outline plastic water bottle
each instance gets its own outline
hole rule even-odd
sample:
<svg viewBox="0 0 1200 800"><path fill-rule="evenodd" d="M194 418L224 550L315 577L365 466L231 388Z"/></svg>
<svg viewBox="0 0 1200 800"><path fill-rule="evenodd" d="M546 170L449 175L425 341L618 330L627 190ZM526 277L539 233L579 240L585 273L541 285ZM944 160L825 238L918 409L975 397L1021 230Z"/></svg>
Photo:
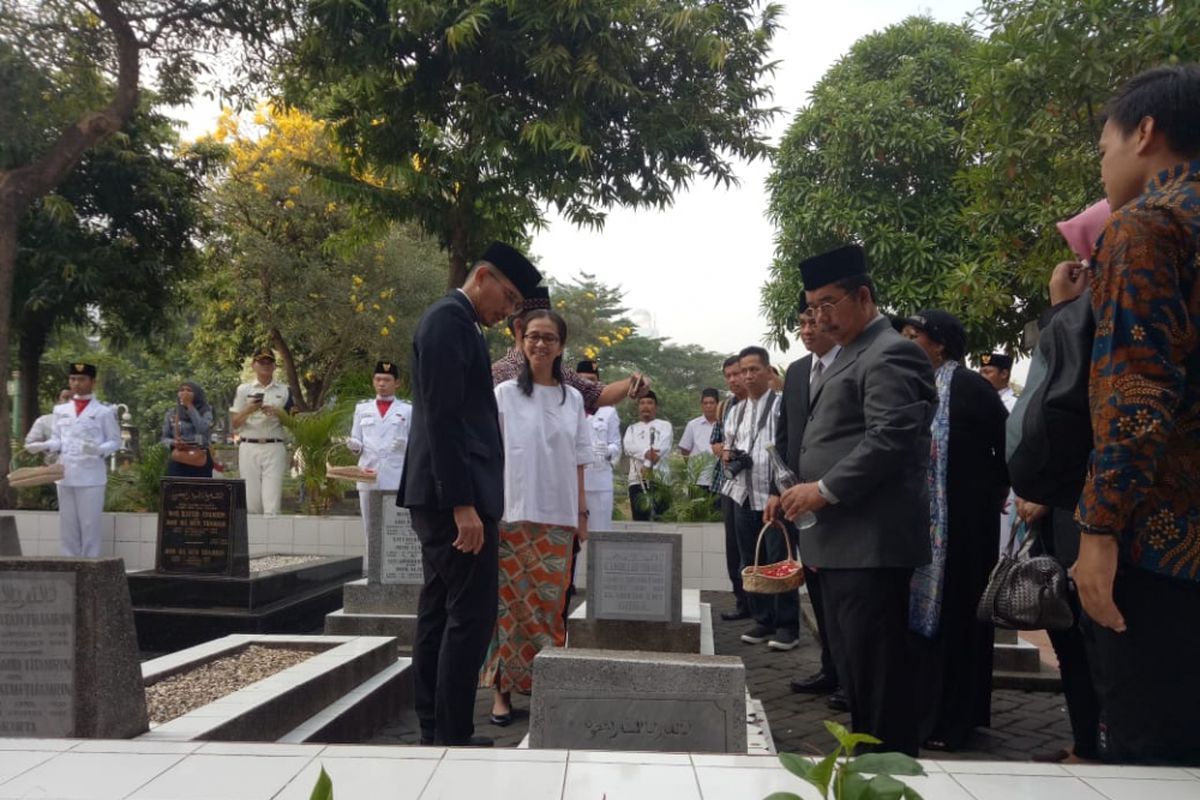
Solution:
<svg viewBox="0 0 1200 800"><path fill-rule="evenodd" d="M800 480L796 473L782 460L773 443L766 448L773 470L775 482L781 492L800 484ZM816 524L817 520L816 514L810 511L802 514L792 522L799 529L805 529L810 528Z"/></svg>

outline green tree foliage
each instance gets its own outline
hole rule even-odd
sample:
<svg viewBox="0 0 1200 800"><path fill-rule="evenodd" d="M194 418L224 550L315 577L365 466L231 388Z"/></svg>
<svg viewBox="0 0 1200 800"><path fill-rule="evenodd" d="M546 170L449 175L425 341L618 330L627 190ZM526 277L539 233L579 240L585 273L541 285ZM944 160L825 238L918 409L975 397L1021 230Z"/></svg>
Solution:
<svg viewBox="0 0 1200 800"><path fill-rule="evenodd" d="M182 284L192 273L195 263L192 240L201 227L199 160L180 158L175 151L176 135L170 121L152 110L136 114L125 129L87 152L76 169L52 192L31 205L20 230L12 312L21 374L22 431L27 429L38 412L38 390L42 356L52 333L63 326L80 326L100 333L117 344L136 338L151 342L164 336L182 309Z"/></svg>
<svg viewBox="0 0 1200 800"><path fill-rule="evenodd" d="M961 208L968 199L954 179L967 160L961 134L968 82L967 63L978 42L966 28L914 17L859 40L813 89L811 103L797 114L782 141L768 185L770 196L769 214L776 227L776 254L762 298L773 340L783 349L788 346L800 292L799 262L808 256L851 241L863 243L886 305L911 312L926 306L948 306L961 311L960 291L971 268L971 243L961 236Z"/></svg>
<svg viewBox="0 0 1200 800"><path fill-rule="evenodd" d="M320 409L343 371L370 370L379 358L407 365L412 331L422 310L440 294L444 274L429 265L441 261L436 244L407 226L360 225L360 214L351 204L336 202L298 162L332 165L339 155L321 124L296 111L257 112L261 132L243 133L235 116L224 115L213 138L226 149L226 170L210 195L216 232L205 254L205 271L196 293L201 315L191 347L236 375L255 346L272 345L280 356L281 380L288 382L300 411Z"/></svg>
<svg viewBox="0 0 1200 800"><path fill-rule="evenodd" d="M0 375L8 375L12 349L11 322L19 229L30 207L63 183L90 149L122 129L138 111L143 80L142 57L147 54L157 65L156 85L163 103L180 103L191 95L197 75L206 70L198 55L239 44L242 52L233 76L235 85L250 86L265 73L266 60L258 58L287 42L286 24L297 5L297 0L212 0L96 0L88 5L67 0L0 0L0 161ZM11 454L9 400L6 381L0 381L0 463L7 463ZM6 503L6 485L0 480L0 506ZM19 82L8 84L16 71L22 73Z"/></svg>
<svg viewBox="0 0 1200 800"><path fill-rule="evenodd" d="M985 0L974 27L983 35L977 41L963 29L916 18L863 39L818 83L809 106L801 110L784 140L771 179L771 215L777 226L777 256L762 297L772 336L783 347L801 286L795 265L805 257L848 240L865 244L887 308L911 312L922 306L941 306L962 317L973 348L1020 347L1022 327L1046 306L1045 281L1055 263L1071 256L1054 225L1103 197L1096 146L1104 103L1128 78L1157 64L1200 60L1200 4L1167 0Z"/></svg>
<svg viewBox="0 0 1200 800"><path fill-rule="evenodd" d="M1014 324L1031 319L1045 307L1045 285L1052 265L1071 256L1054 225L1105 196L1099 178L1098 141L1104 104L1128 78L1157 64L1200 60L1200 3L1135 0L985 0L979 21L989 36L973 57L965 137L977 160L961 175L961 185L971 196L964 215L964 232L977 243L975 269L981 275L1004 277L996 297L982 298L973 322L987 310L988 302L1016 303ZM1015 331L1012 326L995 340L1013 342ZM971 285L971 293L981 292L986 285Z"/></svg>
<svg viewBox="0 0 1200 800"><path fill-rule="evenodd" d="M349 173L388 217L415 221L449 252L451 286L462 282L469 263L490 238L518 239L541 222L545 202L576 223L598 227L611 206L664 207L696 177L732 183L734 158L754 159L769 153L762 130L775 111L764 106L771 92L762 82L774 67L767 59L779 9L755 0L636 2L632 0L516 3L505 0L316 0L286 78L288 100L330 121L349 156Z"/></svg>

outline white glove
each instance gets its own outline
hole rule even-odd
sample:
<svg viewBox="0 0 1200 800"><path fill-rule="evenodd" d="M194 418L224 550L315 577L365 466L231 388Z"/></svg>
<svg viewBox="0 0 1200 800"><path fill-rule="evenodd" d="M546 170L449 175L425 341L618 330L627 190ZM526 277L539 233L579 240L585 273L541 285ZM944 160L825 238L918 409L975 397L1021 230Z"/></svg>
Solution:
<svg viewBox="0 0 1200 800"><path fill-rule="evenodd" d="M349 438L346 442L348 449L357 454L362 452L363 444L360 440Z"/></svg>

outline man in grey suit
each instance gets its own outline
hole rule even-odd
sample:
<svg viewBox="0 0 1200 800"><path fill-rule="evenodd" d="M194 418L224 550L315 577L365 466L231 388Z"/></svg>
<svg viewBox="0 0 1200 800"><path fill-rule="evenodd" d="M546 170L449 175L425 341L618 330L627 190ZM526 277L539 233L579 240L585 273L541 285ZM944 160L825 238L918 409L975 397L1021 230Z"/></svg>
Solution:
<svg viewBox="0 0 1200 800"><path fill-rule="evenodd" d="M800 338L809 354L790 365L786 374L779 418L777 425L775 447L781 458L794 465L797 460L790 455L799 452L810 410L810 396L824 375L833 365L842 348L818 324L815 311L809 308L805 299L801 297L797 319ZM821 694L833 693L828 702L830 708L840 711L849 710L844 692L839 690L836 665L829 644L824 620L824 606L817 572L806 566L805 579L808 594L817 622L821 653L820 670L816 673L803 679L790 681L792 692ZM772 487L772 495L763 518L769 522L779 513L778 487Z"/></svg>
<svg viewBox="0 0 1200 800"><path fill-rule="evenodd" d="M869 733L884 741L876 749L919 754L914 678L907 645L909 586L914 568L931 562L927 473L930 454L930 425L937 402L932 366L922 351L897 333L879 311L863 248L851 245L806 260L800 267L808 305L814 310L819 324L844 349L813 389L800 446L788 456L802 482L781 494L782 511L791 520L810 510L818 517L814 527L800 531L801 560L819 571L827 632L840 680L848 692L854 731Z"/></svg>

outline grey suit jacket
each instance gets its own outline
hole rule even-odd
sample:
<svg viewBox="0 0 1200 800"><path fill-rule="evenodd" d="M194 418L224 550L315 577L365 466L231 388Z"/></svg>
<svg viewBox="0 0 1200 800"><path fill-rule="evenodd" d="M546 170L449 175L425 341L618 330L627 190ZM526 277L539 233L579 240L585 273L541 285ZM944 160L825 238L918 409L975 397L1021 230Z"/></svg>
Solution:
<svg viewBox="0 0 1200 800"><path fill-rule="evenodd" d="M817 512L818 524L800 532L801 557L807 565L819 568L916 567L930 562L928 468L931 441L930 426L937 402L933 370L925 352L878 319L846 346L813 392L796 463L803 482L821 481L839 501Z"/></svg>

